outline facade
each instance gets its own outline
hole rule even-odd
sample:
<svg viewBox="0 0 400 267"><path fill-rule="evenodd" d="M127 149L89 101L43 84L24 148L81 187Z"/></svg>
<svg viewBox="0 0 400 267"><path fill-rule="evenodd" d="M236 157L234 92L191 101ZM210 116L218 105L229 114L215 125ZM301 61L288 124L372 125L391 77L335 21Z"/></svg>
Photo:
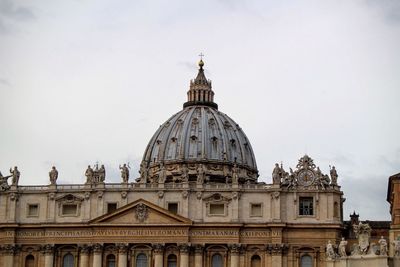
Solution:
<svg viewBox="0 0 400 267"><path fill-rule="evenodd" d="M390 210L391 218L389 236L389 240L391 245L389 251L389 255L392 257L396 256L399 257L400 255L400 173L398 173L389 177L388 182L387 200L390 204ZM400 266L400 259L397 265Z"/></svg>
<svg viewBox="0 0 400 267"><path fill-rule="evenodd" d="M10 177L0 175L0 266L11 267L161 267L311 267L327 267L325 251L327 242L338 243L342 236L343 224L342 206L344 198L337 181L337 173L333 166L329 175L324 174L307 154L300 158L296 166L285 171L282 165L276 164L270 185L259 181L256 161L250 142L238 124L218 109L210 81L206 79L203 68L204 63L200 60L198 76L190 83L187 100L182 109L159 127L146 148L140 168L140 177L129 180L129 171L126 165L121 166L121 183L107 183L103 166L88 167L86 171L87 183L77 185L67 184L57 184L57 171L55 167L49 172L50 184L41 186L19 186L18 182L20 174L17 168L10 170Z"/></svg>

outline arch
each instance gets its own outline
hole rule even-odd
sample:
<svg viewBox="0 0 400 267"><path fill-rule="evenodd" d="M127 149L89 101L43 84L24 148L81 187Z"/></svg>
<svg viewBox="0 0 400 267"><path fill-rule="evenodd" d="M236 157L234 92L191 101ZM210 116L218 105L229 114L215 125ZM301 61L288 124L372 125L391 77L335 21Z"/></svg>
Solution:
<svg viewBox="0 0 400 267"><path fill-rule="evenodd" d="M74 256L70 253L68 253L64 255L62 263L62 267L74 267Z"/></svg>
<svg viewBox="0 0 400 267"><path fill-rule="evenodd" d="M251 258L251 267L261 267L261 258L260 256L256 254L255 256L254 254Z"/></svg>
<svg viewBox="0 0 400 267"><path fill-rule="evenodd" d="M106 261L106 267L116 267L116 258L114 254L109 254L108 256L107 254Z"/></svg>
<svg viewBox="0 0 400 267"><path fill-rule="evenodd" d="M30 254L31 255L27 255L25 258L25 267L34 267L35 265L35 260L34 256Z"/></svg>
<svg viewBox="0 0 400 267"><path fill-rule="evenodd" d="M300 267L311 267L313 266L312 257L308 254L306 254L302 256L300 262Z"/></svg>
<svg viewBox="0 0 400 267"><path fill-rule="evenodd" d="M177 256L174 254L170 254L167 259L167 267L177 267Z"/></svg>
<svg viewBox="0 0 400 267"><path fill-rule="evenodd" d="M139 267L147 267L148 265L148 260L146 254L142 253L139 253L136 257L136 265L134 266Z"/></svg>
<svg viewBox="0 0 400 267"><path fill-rule="evenodd" d="M222 258L221 254L217 253L213 255L211 259L211 267L223 267L223 256Z"/></svg>

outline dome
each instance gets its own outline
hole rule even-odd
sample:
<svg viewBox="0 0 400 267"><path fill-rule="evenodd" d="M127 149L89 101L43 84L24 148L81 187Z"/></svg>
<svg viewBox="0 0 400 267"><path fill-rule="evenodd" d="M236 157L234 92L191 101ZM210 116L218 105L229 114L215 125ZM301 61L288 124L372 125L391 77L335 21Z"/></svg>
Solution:
<svg viewBox="0 0 400 267"><path fill-rule="evenodd" d="M247 182L253 182L257 180L258 174L255 157L249 141L244 132L235 121L225 114L219 111L217 104L213 102L214 93L211 88L211 82L204 77L203 64L199 64L200 68L197 78L190 83L190 89L188 93L188 101L184 104L184 108L161 125L151 139L145 151L141 165L141 181L149 183L187 182L195 181L199 183L216 182L242 183Z"/></svg>

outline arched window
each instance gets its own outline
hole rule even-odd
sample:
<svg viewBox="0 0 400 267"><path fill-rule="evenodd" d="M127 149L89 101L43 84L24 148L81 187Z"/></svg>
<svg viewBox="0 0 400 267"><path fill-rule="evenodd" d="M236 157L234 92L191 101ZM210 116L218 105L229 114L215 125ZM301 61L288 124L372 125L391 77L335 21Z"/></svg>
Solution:
<svg viewBox="0 0 400 267"><path fill-rule="evenodd" d="M256 255L253 255L251 259L251 267L261 267L261 260L260 256Z"/></svg>
<svg viewBox="0 0 400 267"><path fill-rule="evenodd" d="M212 261L211 266L214 267L223 267L223 260L221 255L219 254L214 254L212 257Z"/></svg>
<svg viewBox="0 0 400 267"><path fill-rule="evenodd" d="M34 267L35 261L35 259L33 255L27 255L25 259L25 267Z"/></svg>
<svg viewBox="0 0 400 267"><path fill-rule="evenodd" d="M167 263L167 267L177 267L177 259L176 255L172 254L170 254L167 259L168 265Z"/></svg>
<svg viewBox="0 0 400 267"><path fill-rule="evenodd" d="M107 254L106 262L106 266L109 267L115 267L116 265L116 260L115 255L111 254L109 254L108 256Z"/></svg>
<svg viewBox="0 0 400 267"><path fill-rule="evenodd" d="M68 253L64 255L63 259L63 263L62 267L74 267L74 256L70 253Z"/></svg>
<svg viewBox="0 0 400 267"><path fill-rule="evenodd" d="M311 267L313 266L312 261L312 257L309 255L303 255L301 258L301 267Z"/></svg>
<svg viewBox="0 0 400 267"><path fill-rule="evenodd" d="M147 267L148 264L147 257L144 253L141 253L137 255L136 260L136 267Z"/></svg>

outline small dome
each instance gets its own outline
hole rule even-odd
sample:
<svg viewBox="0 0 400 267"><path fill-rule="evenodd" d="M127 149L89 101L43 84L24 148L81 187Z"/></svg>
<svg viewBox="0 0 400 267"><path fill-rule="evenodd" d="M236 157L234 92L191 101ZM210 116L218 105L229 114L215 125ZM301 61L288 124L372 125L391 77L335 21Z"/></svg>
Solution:
<svg viewBox="0 0 400 267"><path fill-rule="evenodd" d="M141 181L152 182L177 182L182 181L213 182L235 182L240 183L257 181L258 174L255 157L249 141L242 129L229 116L217 110L218 106L213 101L213 93L210 82L205 77L201 66L196 80L191 81L191 87L188 93L188 101L184 105L183 110L175 114L158 129L150 141L145 151L141 166ZM209 96L197 98L204 95Z"/></svg>

